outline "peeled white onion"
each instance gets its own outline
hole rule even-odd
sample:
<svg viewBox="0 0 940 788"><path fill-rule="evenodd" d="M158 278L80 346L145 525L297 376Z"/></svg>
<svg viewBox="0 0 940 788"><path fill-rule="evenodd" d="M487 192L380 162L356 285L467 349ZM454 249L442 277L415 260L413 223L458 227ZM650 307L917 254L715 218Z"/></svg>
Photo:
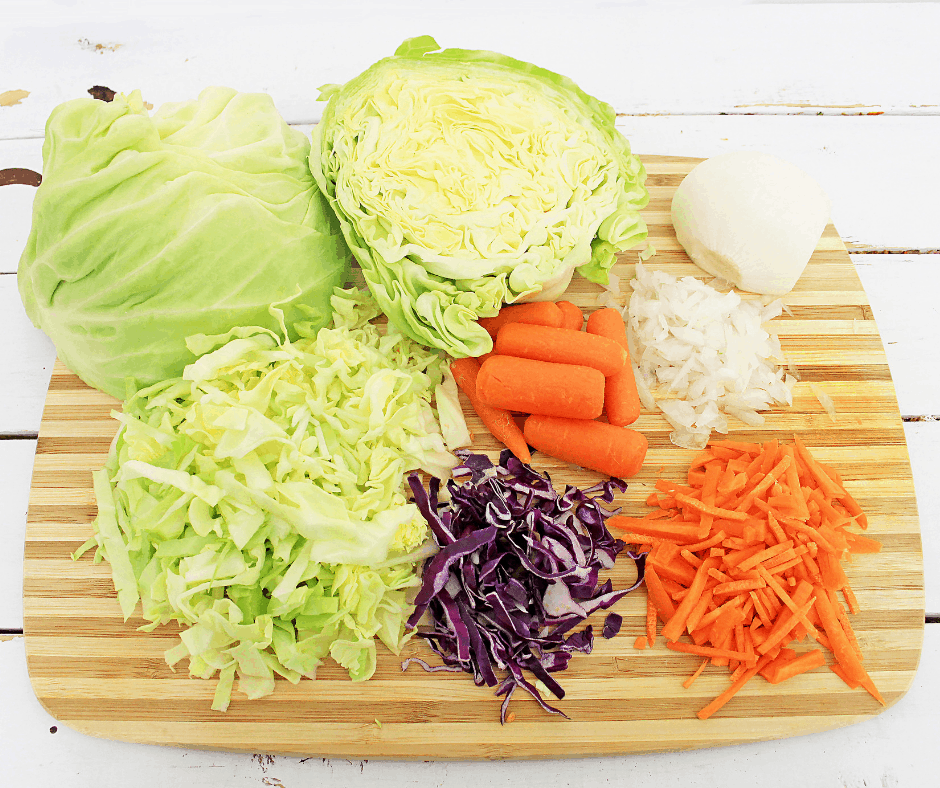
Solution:
<svg viewBox="0 0 940 788"><path fill-rule="evenodd" d="M691 259L704 270L731 283L739 289L769 295L783 295L791 290L803 272L829 220L830 203L824 191L812 177L791 163L766 153L739 151L714 157L697 165L679 185L671 204L672 219L678 239Z"/></svg>

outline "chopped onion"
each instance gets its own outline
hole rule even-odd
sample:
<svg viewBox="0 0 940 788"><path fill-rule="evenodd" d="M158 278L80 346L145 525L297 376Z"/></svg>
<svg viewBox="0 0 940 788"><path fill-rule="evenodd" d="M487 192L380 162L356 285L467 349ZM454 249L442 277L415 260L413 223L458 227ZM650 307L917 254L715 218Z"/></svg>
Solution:
<svg viewBox="0 0 940 788"><path fill-rule="evenodd" d="M767 331L762 324L780 315L785 307L779 299L765 306L754 300L744 300L735 292L722 293L691 276L678 279L662 271L651 271L638 262L627 312L628 337L636 368L638 389L644 406L657 405L674 429L669 439L680 447L698 449L705 447L712 430L728 433L727 416L732 416L751 426L761 426L765 419L760 413L776 404L791 405L795 375L786 373L780 366L787 363L778 338Z"/></svg>
<svg viewBox="0 0 940 788"><path fill-rule="evenodd" d="M832 421L836 422L836 411L834 402L830 396L815 383L810 383L810 388Z"/></svg>

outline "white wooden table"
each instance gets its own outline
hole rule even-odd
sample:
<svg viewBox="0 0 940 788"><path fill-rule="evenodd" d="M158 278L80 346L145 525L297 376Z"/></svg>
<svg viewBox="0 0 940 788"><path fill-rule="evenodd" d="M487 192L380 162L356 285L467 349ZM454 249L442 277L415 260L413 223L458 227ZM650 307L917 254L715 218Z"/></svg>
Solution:
<svg viewBox="0 0 940 788"><path fill-rule="evenodd" d="M932 784L940 761L935 722L940 704L940 392L936 338L940 330L940 190L940 66L936 54L940 4L871 3L698 5L663 8L641 3L507 2L409 2L394 10L376 2L320 3L280 2L150 3L145 14L124 3L47 1L4 5L0 33L0 99L9 91L28 91L18 104L0 100L0 167L40 168L43 124L51 108L99 83L126 92L139 87L150 103L191 98L210 83L269 92L288 121L306 125L319 119L316 86L346 80L411 36L431 32L443 46L495 49L566 74L616 107L620 127L638 153L702 156L740 148L773 152L802 166L821 182L832 198L834 223L848 243L883 337L905 424L920 512L925 559L927 622L922 663L913 687L897 705L866 723L822 734L755 745L638 757L546 762L464 763L396 763L235 755L133 745L89 738L58 725L37 703L29 686L22 633L22 552L32 458L55 350L47 338L31 326L19 303L14 272L30 226L31 187L0 188L0 531L5 549L0 554L0 785L67 786L261 785L268 786L531 784L667 786L916 786Z"/></svg>

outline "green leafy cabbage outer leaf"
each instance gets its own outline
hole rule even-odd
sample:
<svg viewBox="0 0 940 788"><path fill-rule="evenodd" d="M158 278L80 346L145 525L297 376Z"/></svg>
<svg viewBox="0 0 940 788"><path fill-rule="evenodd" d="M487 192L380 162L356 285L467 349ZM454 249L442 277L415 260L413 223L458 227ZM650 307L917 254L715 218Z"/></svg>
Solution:
<svg viewBox="0 0 940 788"><path fill-rule="evenodd" d="M314 132L309 166L321 190L329 199L375 298L393 323L415 340L458 356L479 355L492 349L490 337L477 323L479 316L493 316L504 302L559 297L575 268L592 281L605 283L616 254L647 237L638 211L648 203L644 168L614 124L613 108L585 93L566 77L494 52L439 48L433 38L424 36L405 41L392 57L380 61L343 86L327 85L320 96L329 102Z"/></svg>
<svg viewBox="0 0 940 788"><path fill-rule="evenodd" d="M328 323L330 295L348 274L349 251L331 210L314 183L308 167L309 139L283 122L269 96L215 87L204 90L196 101L162 105L151 117L137 91L107 103L89 98L72 100L55 108L48 119L43 154L43 181L35 195L32 229L18 269L19 290L29 318L52 338L63 361L90 385L123 399L128 378L143 386L178 375L194 358L183 342L196 333L218 334L235 325L279 328L268 306L281 301L288 326L304 319L317 327Z"/></svg>
<svg viewBox="0 0 940 788"><path fill-rule="evenodd" d="M331 298L334 323L313 333L310 325L299 327L297 341L265 328L234 328L222 335L190 337L189 346L199 356L179 376L138 391L126 403L105 469L93 474L99 510L92 542L109 562L122 613L130 618L139 600L147 631L172 620L184 626L180 642L165 655L171 665L188 657L191 675L220 678L212 708L226 709L234 687L252 699L272 692L276 674L295 682L311 676L327 656L345 667L354 680L367 680L376 668L376 637L397 654L407 637L404 623L412 608L406 594L419 584L414 568L434 550L424 519L404 495L404 475L417 467L445 476L457 460L446 450L432 400L444 377L445 359L395 330L384 331L370 321L380 310L367 292L336 290ZM284 314L272 306L274 324L283 324Z"/></svg>

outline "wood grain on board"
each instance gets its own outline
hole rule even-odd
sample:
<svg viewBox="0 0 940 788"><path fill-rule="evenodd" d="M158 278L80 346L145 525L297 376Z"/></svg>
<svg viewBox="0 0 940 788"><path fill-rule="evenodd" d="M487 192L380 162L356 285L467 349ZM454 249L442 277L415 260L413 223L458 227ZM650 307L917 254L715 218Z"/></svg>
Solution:
<svg viewBox="0 0 940 788"><path fill-rule="evenodd" d="M614 609L625 617L620 635L608 641L598 636L592 655L575 655L568 671L558 676L568 695L557 704L571 719L548 715L517 692L512 703L516 721L499 725L499 699L465 675L399 669L403 657L418 655L437 660L421 642L413 639L399 657L382 649L374 679L353 684L338 665L323 665L316 681L278 682L274 695L250 702L236 692L226 714L210 711L215 682L190 679L184 666L175 673L164 663L163 652L174 645L178 629L169 625L149 634L136 631L143 619L122 620L106 562L95 564L90 552L76 562L69 555L91 535L95 508L90 472L103 464L118 423L109 414L120 403L87 387L58 361L52 375L38 441L26 533L24 576L24 622L30 678L38 699L58 721L92 735L149 743L258 752L370 758L459 759L578 756L687 749L787 737L842 726L877 715L883 708L863 690L850 690L825 667L774 687L757 677L711 720L699 721L694 713L728 686L727 668L710 668L687 690L681 683L698 666L699 658L666 650L661 639L656 647L638 652L632 645L645 626L645 591L631 593ZM884 543L881 554L857 556L846 570L862 610L852 618L868 670L890 706L911 686L920 655L924 628L924 590L920 531L905 437L882 344L865 293L837 231L828 226L803 277L785 299L790 311L773 322L783 347L800 371L793 407L774 409L758 429L735 422L730 437L746 440L801 437L820 460L836 467L871 519L868 533ZM702 275L677 244L669 219L670 194L697 160L645 156L652 202L644 214L657 254L646 264L679 275ZM671 445L668 425L660 415L644 412L635 426L650 439L647 463L618 502L630 513L643 513L645 500L658 476L681 480L694 453ZM601 477L536 454L532 463L559 483L589 485ZM577 279L566 296L588 311L596 306L599 287ZM809 388L812 381L832 397L838 412L833 422ZM467 417L480 449L498 451L472 412ZM616 586L632 583L635 569L624 559L611 573ZM626 279L638 257L635 251L622 256L617 272Z"/></svg>

